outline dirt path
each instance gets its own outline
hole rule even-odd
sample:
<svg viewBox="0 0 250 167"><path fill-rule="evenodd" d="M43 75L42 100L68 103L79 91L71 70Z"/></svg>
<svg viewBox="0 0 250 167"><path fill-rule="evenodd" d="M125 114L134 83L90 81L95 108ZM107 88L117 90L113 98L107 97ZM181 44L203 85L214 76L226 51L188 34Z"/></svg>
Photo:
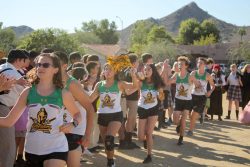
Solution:
<svg viewBox="0 0 250 167"><path fill-rule="evenodd" d="M178 167L203 166L233 167L245 167L250 166L250 126L239 124L235 119L234 113L232 113L232 120L228 120L218 121L215 115L215 120L206 122L202 125L198 123L193 137L184 137L184 146L178 146L176 145L178 137L175 132L175 126L172 126L167 129L164 129L158 132L155 130L154 135L153 163L146 165L141 163L146 155L146 150L142 149L128 150L116 150L116 158L115 162L117 167L165 167L169 166ZM106 167L106 160L104 151L101 152L91 157L86 157L89 161L86 163L82 163L82 167ZM136 143L142 147L142 144L136 140ZM224 106L224 117L226 114Z"/></svg>

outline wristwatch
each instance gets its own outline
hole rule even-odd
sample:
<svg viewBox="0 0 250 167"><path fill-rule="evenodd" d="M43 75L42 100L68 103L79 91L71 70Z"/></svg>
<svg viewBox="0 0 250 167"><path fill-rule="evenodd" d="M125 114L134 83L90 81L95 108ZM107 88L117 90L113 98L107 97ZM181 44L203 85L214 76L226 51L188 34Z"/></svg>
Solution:
<svg viewBox="0 0 250 167"><path fill-rule="evenodd" d="M79 124L77 120L75 119L74 118L72 123L74 127L77 127Z"/></svg>

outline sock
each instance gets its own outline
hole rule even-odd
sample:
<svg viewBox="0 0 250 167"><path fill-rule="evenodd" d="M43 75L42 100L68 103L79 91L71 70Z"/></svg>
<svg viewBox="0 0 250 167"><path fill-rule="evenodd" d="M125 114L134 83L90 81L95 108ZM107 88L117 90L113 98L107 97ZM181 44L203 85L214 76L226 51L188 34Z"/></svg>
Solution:
<svg viewBox="0 0 250 167"><path fill-rule="evenodd" d="M126 132L125 130L125 136L124 141L127 142L129 141L129 132Z"/></svg>
<svg viewBox="0 0 250 167"><path fill-rule="evenodd" d="M112 158L113 159L108 159L107 157L108 163L108 165L110 165L114 164L114 159Z"/></svg>
<svg viewBox="0 0 250 167"><path fill-rule="evenodd" d="M178 142L183 142L183 136L180 136Z"/></svg>
<svg viewBox="0 0 250 167"><path fill-rule="evenodd" d="M119 143L120 145L124 143L124 140L119 140Z"/></svg>
<svg viewBox="0 0 250 167"><path fill-rule="evenodd" d="M228 116L229 118L231 114L231 110L228 110Z"/></svg>
<svg viewBox="0 0 250 167"><path fill-rule="evenodd" d="M240 110L236 110L236 117L238 121L239 111Z"/></svg>
<svg viewBox="0 0 250 167"><path fill-rule="evenodd" d="M165 122L165 118L166 110L163 110L162 115L162 121Z"/></svg>
<svg viewBox="0 0 250 167"><path fill-rule="evenodd" d="M23 154L18 154L17 159L17 160L22 159L23 159Z"/></svg>
<svg viewBox="0 0 250 167"><path fill-rule="evenodd" d="M128 138L129 136L128 141L130 143L132 143L132 132L128 132L129 134L129 135Z"/></svg>

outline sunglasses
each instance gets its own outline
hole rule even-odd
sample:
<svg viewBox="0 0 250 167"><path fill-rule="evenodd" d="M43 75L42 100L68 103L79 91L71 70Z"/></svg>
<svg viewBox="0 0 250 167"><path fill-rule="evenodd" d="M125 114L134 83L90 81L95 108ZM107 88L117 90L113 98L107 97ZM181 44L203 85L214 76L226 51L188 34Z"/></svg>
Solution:
<svg viewBox="0 0 250 167"><path fill-rule="evenodd" d="M49 64L51 63L38 63L34 66L37 68L39 67L48 68L53 65Z"/></svg>

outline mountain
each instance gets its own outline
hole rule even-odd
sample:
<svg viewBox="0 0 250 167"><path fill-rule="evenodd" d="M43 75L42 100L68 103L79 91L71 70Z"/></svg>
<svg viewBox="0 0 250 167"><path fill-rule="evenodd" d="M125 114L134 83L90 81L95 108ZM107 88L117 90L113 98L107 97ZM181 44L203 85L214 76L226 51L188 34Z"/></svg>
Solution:
<svg viewBox="0 0 250 167"><path fill-rule="evenodd" d="M218 19L202 9L194 2L192 2L172 13L166 16L159 19L150 18L145 20L150 21L151 21L158 25L164 26L175 38L178 34L179 27L181 22L185 20L190 18L194 18L201 22L206 19L211 19L215 22L217 26L220 31L221 39L222 42L235 42L240 40L240 38L238 34L237 35L237 30L241 27L226 22L219 19ZM129 43L129 37L133 28L135 23L126 28L122 31L120 32L121 36L120 44L126 47ZM250 39L250 34L248 33L244 38ZM248 32L249 32L250 30L250 26L246 27L247 31Z"/></svg>
<svg viewBox="0 0 250 167"><path fill-rule="evenodd" d="M17 38L19 38L28 34L34 31L35 30L30 27L23 25L21 26L11 26L6 28L11 28L15 33Z"/></svg>

